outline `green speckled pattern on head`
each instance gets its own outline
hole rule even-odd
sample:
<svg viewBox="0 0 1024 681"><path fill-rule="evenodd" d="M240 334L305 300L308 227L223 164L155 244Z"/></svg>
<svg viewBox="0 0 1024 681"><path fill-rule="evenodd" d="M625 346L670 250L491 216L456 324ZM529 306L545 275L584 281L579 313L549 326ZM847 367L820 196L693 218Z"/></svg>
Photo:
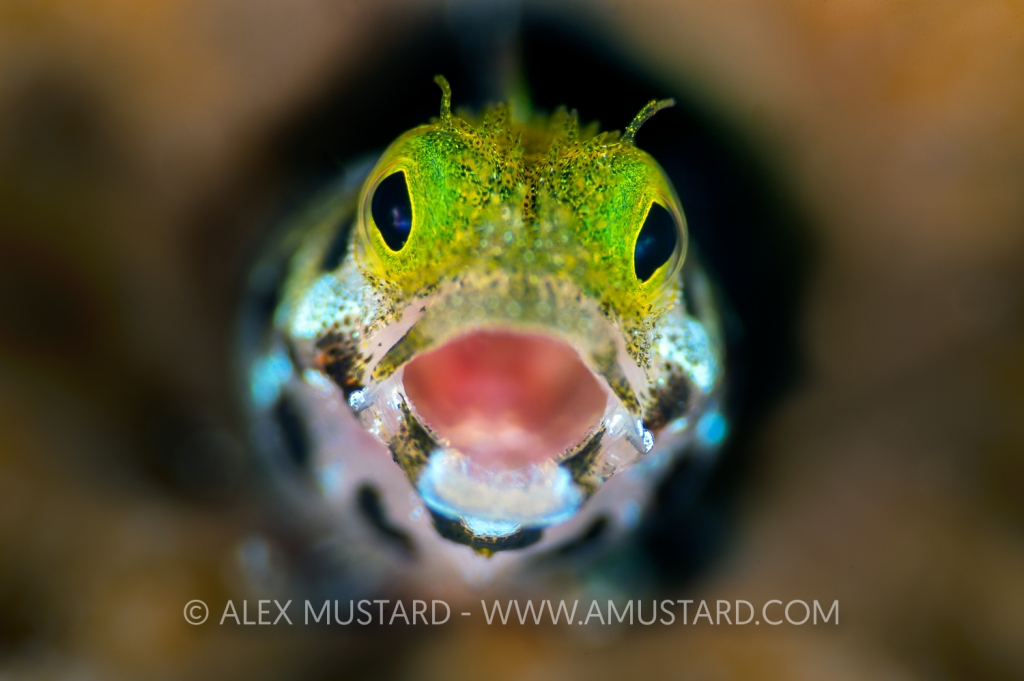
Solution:
<svg viewBox="0 0 1024 681"><path fill-rule="evenodd" d="M343 466L350 481L383 479L389 508L405 508L394 516L395 529L431 548L437 540L480 550L548 551L564 540L554 525L585 525L585 514L609 501L591 500L614 476L640 462L639 475L620 478L617 494L639 499L644 478L655 479L680 451L699 440L705 414L717 415L724 358L714 296L696 261L686 257L686 227L676 194L660 166L633 142L640 125L669 101L651 101L621 135L578 124L577 115L564 109L515 121L504 103L475 114L452 112L450 90L443 80L440 118L400 135L370 170L358 166L289 232L286 269L266 346L249 373L254 412L269 429L279 419L273 398L299 400L311 413L315 466ZM479 342L503 334L502 361L536 351L523 337L539 334L562 349L555 355L532 356L533 378L482 368L437 364L437 352L476 333ZM483 404L484 421L457 416L451 423L429 421L406 387L407 372L418 362L433 369L439 390L471 391L465 412ZM584 416L562 409L566 353L574 353L597 384L599 409ZM492 463L517 450L505 442L543 442L550 429L574 428L572 437L507 470ZM357 423L390 450L395 466L331 435L347 423ZM498 458L481 461L452 443L450 432L464 426ZM286 424L278 427L274 454L291 456ZM545 411L541 419L508 424L538 405ZM494 385L516 398L511 412L494 392ZM428 508L435 532L416 520ZM539 433L526 432L547 418ZM351 510L352 499L337 501Z"/></svg>
<svg viewBox="0 0 1024 681"><path fill-rule="evenodd" d="M478 116L450 114L447 84L441 118L404 134L388 148L370 175L361 196L359 257L364 268L397 299L415 296L445 280L474 271L484 274L500 269L513 276L569 278L583 293L630 325L651 314L665 300L685 253L685 223L675 193L655 159L614 132L597 133L596 126L580 127L575 113L561 109L549 116L534 116L524 123L513 122L506 104L493 105ZM388 247L374 226L369 204L376 185L395 172L405 172L414 217L408 241L397 253ZM633 268L635 242L653 201L662 205L675 216L680 233L675 253L647 282L638 281Z"/></svg>

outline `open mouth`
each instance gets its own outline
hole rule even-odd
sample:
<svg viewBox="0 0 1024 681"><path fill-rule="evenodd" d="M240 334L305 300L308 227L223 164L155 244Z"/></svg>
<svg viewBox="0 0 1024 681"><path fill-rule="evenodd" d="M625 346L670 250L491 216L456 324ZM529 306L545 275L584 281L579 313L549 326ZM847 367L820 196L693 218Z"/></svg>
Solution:
<svg viewBox="0 0 1024 681"><path fill-rule="evenodd" d="M418 415L436 434L476 464L494 470L511 470L558 459L599 425L607 405L608 393L572 347L560 340L539 334L481 330L466 334L412 360L404 369L404 389Z"/></svg>
<svg viewBox="0 0 1024 681"><path fill-rule="evenodd" d="M349 402L368 431L388 446L396 463L405 471L443 536L456 542L496 550L522 547L517 542L573 517L585 502L611 475L629 466L650 448L650 436L613 390L606 374L590 367L595 348L607 347L610 331L596 324L588 334L568 337L542 331L519 331L496 325L476 326L428 350L408 353L413 356L392 373L378 372L381 379L350 395ZM384 357L432 336L430 325L440 318L422 317Z"/></svg>

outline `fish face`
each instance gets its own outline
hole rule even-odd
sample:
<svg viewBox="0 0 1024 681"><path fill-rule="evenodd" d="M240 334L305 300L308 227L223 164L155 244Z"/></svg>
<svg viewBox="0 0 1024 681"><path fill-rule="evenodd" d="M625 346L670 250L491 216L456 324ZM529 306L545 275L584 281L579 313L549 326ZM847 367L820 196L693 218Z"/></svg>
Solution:
<svg viewBox="0 0 1024 681"><path fill-rule="evenodd" d="M659 106L653 101L623 135L580 126L574 111L513 121L508 106L496 105L477 116L452 114L446 82L441 118L401 135L375 162L350 200L338 202L337 214L351 215L343 257L323 265L331 241L325 229L310 229L291 258L285 291L274 317L277 334L296 373L335 387L363 428L390 451L392 470L401 473L412 499L421 503L440 542L468 546L486 555L543 545L546 530L579 522L606 486L633 467L632 481L617 485L631 491L615 504L644 502L650 479L693 440L694 426L716 400L723 358L713 295L698 266L688 261L685 218L674 188L655 159L632 143L637 126ZM319 410L316 419L344 419Z"/></svg>

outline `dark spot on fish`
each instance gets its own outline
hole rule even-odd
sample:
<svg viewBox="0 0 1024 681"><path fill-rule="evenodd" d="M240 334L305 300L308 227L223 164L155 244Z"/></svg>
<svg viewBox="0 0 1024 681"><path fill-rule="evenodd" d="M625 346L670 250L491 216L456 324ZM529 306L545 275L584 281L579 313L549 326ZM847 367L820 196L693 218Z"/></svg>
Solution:
<svg viewBox="0 0 1024 681"><path fill-rule="evenodd" d="M585 531L579 536L554 549L551 554L552 556L564 558L577 555L595 546L605 534L609 526L609 522L606 516L602 515L594 519Z"/></svg>
<svg viewBox="0 0 1024 681"><path fill-rule="evenodd" d="M293 399L287 395L282 395L275 405L273 412L274 417L280 429L284 446L289 460L298 468L305 469L309 463L310 439L305 423Z"/></svg>
<svg viewBox="0 0 1024 681"><path fill-rule="evenodd" d="M656 432L686 411L691 393L690 383L682 373L677 372L670 374L665 386L652 391L652 405L647 411L644 424L646 429Z"/></svg>
<svg viewBox="0 0 1024 681"><path fill-rule="evenodd" d="M364 518L381 536L400 549L409 557L415 556L416 550L412 537L405 531L393 523L387 514L379 490L371 484L364 484L357 490L357 507Z"/></svg>
<svg viewBox="0 0 1024 681"><path fill-rule="evenodd" d="M339 333L332 332L322 337L316 344L319 351L315 361L316 366L341 388L346 398L353 392L362 389L363 385L358 379L356 369L359 359L358 349L352 340Z"/></svg>

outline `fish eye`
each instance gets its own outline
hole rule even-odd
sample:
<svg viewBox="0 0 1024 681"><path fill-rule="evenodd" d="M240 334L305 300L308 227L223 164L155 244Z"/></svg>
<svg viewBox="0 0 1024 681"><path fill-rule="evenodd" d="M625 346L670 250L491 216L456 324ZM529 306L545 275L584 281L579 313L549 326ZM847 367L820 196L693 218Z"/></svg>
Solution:
<svg viewBox="0 0 1024 681"><path fill-rule="evenodd" d="M408 240L411 230L413 215L409 191L404 171L398 171L382 180L375 189L371 201L371 216L386 245L393 251L400 251Z"/></svg>
<svg viewBox="0 0 1024 681"><path fill-rule="evenodd" d="M675 218L665 207L656 202L652 202L642 227L637 237L634 249L634 269L637 279L643 282L651 278L656 271L670 259L676 248L678 236Z"/></svg>

